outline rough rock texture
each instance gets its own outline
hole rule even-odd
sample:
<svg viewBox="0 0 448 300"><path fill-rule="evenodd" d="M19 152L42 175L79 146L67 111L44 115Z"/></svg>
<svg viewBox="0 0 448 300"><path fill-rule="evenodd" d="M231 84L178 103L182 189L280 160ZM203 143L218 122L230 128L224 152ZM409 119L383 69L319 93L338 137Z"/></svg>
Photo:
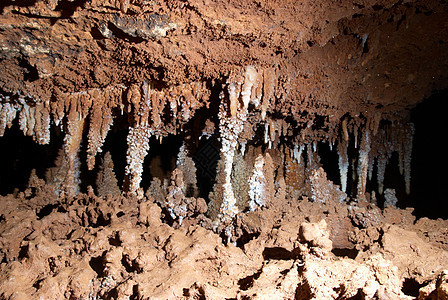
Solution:
<svg viewBox="0 0 448 300"><path fill-rule="evenodd" d="M267 296L274 299L344 299L357 296L366 299L415 299L420 291L421 299L446 299L446 274L448 267L447 234L432 238L421 232L426 225L403 222L400 216L407 212L391 207L386 213L374 206L364 207L342 203L336 198L323 202L289 200L268 209L239 214L235 243L228 243L210 229L211 223L204 215L196 216L196 223L173 224L162 208L149 198L113 196L98 197L94 195L80 194L72 200L61 202L49 185L38 185L15 197L9 196L0 198L2 210L0 226L1 263L0 268L0 297L4 299L99 299L263 299ZM413 280L419 284L417 289L406 289L405 280ZM343 233L338 229L345 226Z"/></svg>
<svg viewBox="0 0 448 300"><path fill-rule="evenodd" d="M446 70L448 61L445 44L448 40L448 31L445 25L447 9L444 1L346 1L336 4L323 1L252 1L96 1L60 2L56 0L25 3L18 1L4 1L0 7L2 14L0 18L1 68L0 87L7 96L17 93L45 102L60 101L60 93L70 93L142 82L148 80L158 87L182 84L188 82L222 80L242 72L248 64L275 77L274 103L269 107L284 116L290 115L301 125L318 118L325 123L336 123L347 113L352 116L363 114L367 117L378 114L391 119L394 113L412 107L434 90L446 87Z"/></svg>
<svg viewBox="0 0 448 300"><path fill-rule="evenodd" d="M2 74L0 80L4 92L19 92L40 99L47 99L58 90L66 92L81 91L90 88L138 82L149 79L165 84L173 84L224 77L246 65L268 68L284 79L282 84L288 97L281 97L279 110L285 113L296 110L289 100L299 101L312 113L328 116L332 114L359 113L381 106L380 111L389 111L415 104L435 88L446 86L447 56L444 45L448 39L446 25L446 3L435 1L346 1L336 4L323 1L252 1L92 1L62 2L56 1L34 1L29 4L16 1L5 1L0 5L1 12ZM119 3L126 3L125 8Z"/></svg>
<svg viewBox="0 0 448 300"><path fill-rule="evenodd" d="M414 125L410 120L410 110L435 91L448 88L448 9L446 1L358 0L328 1L112 0L3 0L0 4L0 137L16 132L59 155L50 162L43 163L30 174L28 186L0 199L0 299L267 299L406 299L415 297L445 300L448 294L448 233L446 220L415 219L412 208L397 209L401 194L410 194ZM393 163L397 186L389 186L384 182ZM174 137L182 141L178 145L171 140L161 152L157 146ZM19 172L20 162L12 161L10 173Z"/></svg>

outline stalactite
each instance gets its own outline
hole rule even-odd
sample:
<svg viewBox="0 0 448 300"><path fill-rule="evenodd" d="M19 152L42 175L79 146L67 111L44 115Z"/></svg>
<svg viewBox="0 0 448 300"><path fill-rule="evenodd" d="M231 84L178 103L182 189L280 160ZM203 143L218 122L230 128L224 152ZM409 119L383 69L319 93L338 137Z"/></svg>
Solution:
<svg viewBox="0 0 448 300"><path fill-rule="evenodd" d="M270 132L269 139L269 150L271 147L272 143L274 143L276 138L276 123L275 121L271 119L269 123L269 134Z"/></svg>
<svg viewBox="0 0 448 300"><path fill-rule="evenodd" d="M347 125L347 119L343 119L342 122L342 131L345 141L348 142L349 140L349 135Z"/></svg>
<svg viewBox="0 0 448 300"><path fill-rule="evenodd" d="M91 92L91 96L94 100L92 107L90 111L90 115L89 130L87 135L88 139L87 152L87 165L89 170L93 170L95 163L95 157L98 152L101 152L101 148L106 138L108 132L113 123L112 110L109 99L109 93L97 91L96 89Z"/></svg>
<svg viewBox="0 0 448 300"><path fill-rule="evenodd" d="M314 150L313 152L314 147L310 144L308 144L306 145L307 151L307 156L308 160L307 165L307 169L311 170L316 169L320 167L319 162L320 164L320 159L317 152L317 147L315 152Z"/></svg>
<svg viewBox="0 0 448 300"><path fill-rule="evenodd" d="M139 89L133 85L128 92L128 98L133 107L134 117L134 124L129 128L129 132L127 138L127 143L128 147L126 157L127 164L125 169L125 173L128 177L126 183L128 192L135 195L140 187L140 183L142 179L143 169L143 162L149 150L149 140L153 131L148 123L149 113L151 109L150 102L151 93L150 90L149 83L146 82L142 84L143 98Z"/></svg>
<svg viewBox="0 0 448 300"><path fill-rule="evenodd" d="M79 191L79 159L78 155L80 146L82 141L82 135L84 127L85 116L79 108L80 95L71 95L68 101L70 101L69 110L67 117L67 125L66 134L64 138L64 150L68 165L67 173L63 187L63 193L67 196L71 197L76 195Z"/></svg>
<svg viewBox="0 0 448 300"><path fill-rule="evenodd" d="M120 5L119 6L121 12L123 13L127 13L128 8L129 6L130 0L119 0Z"/></svg>
<svg viewBox="0 0 448 300"><path fill-rule="evenodd" d="M403 158L405 186L405 190L408 195L410 194L411 180L411 162L412 156L413 136L415 131L414 129L414 125L411 123L409 123L405 125L404 126L403 145L402 149L403 149L404 156Z"/></svg>
<svg viewBox="0 0 448 300"><path fill-rule="evenodd" d="M62 125L62 119L64 118L65 114L65 101L63 101L63 97L62 93L57 93L56 96L56 101L51 102L50 106L51 110L51 114L53 118L55 125L58 126Z"/></svg>
<svg viewBox="0 0 448 300"><path fill-rule="evenodd" d="M248 117L248 107L252 97L252 88L261 81L258 73L253 66L248 66L245 71L244 76L244 82L241 87L241 98L243 106L235 110L233 106L240 102L235 100L240 99L238 94L240 83L230 81L227 86L229 95L229 103L221 102L219 114L219 129L221 140L221 159L218 165L218 172L222 172L221 177L215 185L214 197L221 198L222 201L217 213L218 218L225 222L229 222L238 211L237 202L231 182L232 168L236 148L238 144L238 140ZM232 116L232 112L237 114Z"/></svg>
<svg viewBox="0 0 448 300"><path fill-rule="evenodd" d="M295 144L291 155L297 162L299 165L301 162L302 157L302 153L303 151L305 146L304 145L300 145L300 147L296 144Z"/></svg>
<svg viewBox="0 0 448 300"><path fill-rule="evenodd" d="M269 123L267 120L265 123L264 138L264 144L268 144L269 142L269 134L268 136L269 130Z"/></svg>
<svg viewBox="0 0 448 300"><path fill-rule="evenodd" d="M256 70L253 66L246 66L246 71L244 75L244 83L242 86L241 95L243 104L246 111L251 100L252 91L252 87L256 84L258 78L258 74Z"/></svg>
<svg viewBox="0 0 448 300"><path fill-rule="evenodd" d="M384 186L384 179L387 162L387 156L383 154L377 157L377 178L378 190L379 194L383 194Z"/></svg>
<svg viewBox="0 0 448 300"><path fill-rule="evenodd" d="M34 120L36 120L35 124L34 129L33 139L37 142L42 145L48 144L50 141L50 110L48 102L41 102L36 105L35 114Z"/></svg>
<svg viewBox="0 0 448 300"><path fill-rule="evenodd" d="M381 120L382 116L381 113L377 112L378 113L375 113L373 118L371 120L371 126L370 130L373 132L373 136L376 136L377 132L378 134L379 127Z"/></svg>
<svg viewBox="0 0 448 300"><path fill-rule="evenodd" d="M4 135L5 131L6 128L10 128L12 125L13 120L16 118L17 113L17 109L16 109L14 104L12 103L7 102L5 103L0 103L0 137Z"/></svg>
<svg viewBox="0 0 448 300"><path fill-rule="evenodd" d="M260 72L256 72L252 87L251 94L250 102L257 108L260 106L260 101L262 100L263 90L263 73L261 70Z"/></svg>
<svg viewBox="0 0 448 300"><path fill-rule="evenodd" d="M369 160L369 153L371 149L371 145L370 132L369 130L365 130L364 135L363 133L359 152L358 165L358 169L357 173L358 175L357 198L360 199L364 199L366 190L367 177Z"/></svg>
<svg viewBox="0 0 448 300"><path fill-rule="evenodd" d="M203 127L202 132L200 138L200 139L205 136L207 138L209 138L214 134L215 130L215 123L213 122L209 119L208 118L205 122L204 129Z"/></svg>
<svg viewBox="0 0 448 300"><path fill-rule="evenodd" d="M229 83L228 87L229 99L230 115L231 117L235 117L237 113L237 111L239 107L238 96L239 98L240 91L237 90L240 86L234 83Z"/></svg>
<svg viewBox="0 0 448 300"><path fill-rule="evenodd" d="M269 110L272 99L274 95L275 85L276 81L276 77L275 70L273 69L268 69L263 72L263 97L261 105L261 117L264 122L266 116L266 112Z"/></svg>
<svg viewBox="0 0 448 300"><path fill-rule="evenodd" d="M348 154L347 150L348 146L348 141L347 142L344 137L344 139L340 139L338 145L338 164L340 173L341 189L343 192L347 192L347 181L349 162Z"/></svg>
<svg viewBox="0 0 448 300"><path fill-rule="evenodd" d="M19 113L18 120L20 130L22 131L24 135L26 135L28 130L28 126L27 124L29 117L29 110L30 108L27 104L23 105Z"/></svg>

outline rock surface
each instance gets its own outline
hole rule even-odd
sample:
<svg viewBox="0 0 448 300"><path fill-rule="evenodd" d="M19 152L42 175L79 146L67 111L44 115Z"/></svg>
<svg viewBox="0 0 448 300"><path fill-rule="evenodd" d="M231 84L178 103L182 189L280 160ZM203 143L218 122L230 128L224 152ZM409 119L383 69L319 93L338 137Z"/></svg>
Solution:
<svg viewBox="0 0 448 300"><path fill-rule="evenodd" d="M263 299L267 296L276 299L344 299L357 296L366 299L415 299L420 291L421 298L444 299L448 266L447 234L435 237L425 234L425 222L411 223L402 221L403 210L389 207L386 213L374 206L365 208L340 202L335 198L324 203L305 200L287 201L273 205L268 209L245 213L240 213L234 243L228 243L212 231L206 216L196 217L196 223L175 225L158 204L147 198L112 196L100 197L82 194L69 201L60 201L49 186L42 186L35 196L27 197L22 192L16 197L11 196L1 197L0 247L1 251L0 296L5 299L43 298L48 299L149 299L221 299L225 298L248 299ZM414 280L420 288L407 290L405 280ZM440 223L433 223L432 230L444 230ZM366 226L356 225L361 220ZM345 231L339 231L342 223Z"/></svg>

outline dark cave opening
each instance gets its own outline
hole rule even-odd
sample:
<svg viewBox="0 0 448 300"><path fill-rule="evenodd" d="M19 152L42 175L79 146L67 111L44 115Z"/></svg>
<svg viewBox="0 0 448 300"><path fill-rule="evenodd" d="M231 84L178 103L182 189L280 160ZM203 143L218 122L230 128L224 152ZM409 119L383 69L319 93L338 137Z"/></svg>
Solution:
<svg viewBox="0 0 448 300"><path fill-rule="evenodd" d="M199 141L197 149L194 153L193 157L197 170L196 174L199 193L199 197L205 198L208 202L209 194L213 188L215 182L217 166L220 155L218 142L214 136L209 138L203 138Z"/></svg>
<svg viewBox="0 0 448 300"><path fill-rule="evenodd" d="M340 175L338 163L338 154L336 150L336 145L331 148L329 143L318 143L318 153L320 158L320 162L327 175L327 178L333 182L334 184L341 185Z"/></svg>
<svg viewBox="0 0 448 300"><path fill-rule="evenodd" d="M411 197L411 202L415 208L414 214L418 217L428 217L434 219L439 218L448 219L448 194L444 187L448 181L448 158L443 140L443 136L448 130L448 123L446 119L446 113L448 110L448 90L443 90L436 93L416 106L411 112L411 120L415 126L414 142L412 158Z"/></svg>
<svg viewBox="0 0 448 300"><path fill-rule="evenodd" d="M141 185L146 192L153 178L158 178L162 181L171 179L171 172L176 168L176 161L181 145L182 147L183 139L182 135L169 135L163 138L161 142L154 136L151 137L149 142L150 148L144 162L144 172L143 172Z"/></svg>
<svg viewBox="0 0 448 300"><path fill-rule="evenodd" d="M32 170L36 169L36 175L40 178L45 178L47 169L53 166L63 141L63 135L58 127L52 126L50 130L50 137L51 143L47 145L40 145L33 141L33 137L25 136L19 127L17 118L13 123L12 127L6 130L4 136L0 138L0 195L5 195L25 190L28 185L30 175Z"/></svg>

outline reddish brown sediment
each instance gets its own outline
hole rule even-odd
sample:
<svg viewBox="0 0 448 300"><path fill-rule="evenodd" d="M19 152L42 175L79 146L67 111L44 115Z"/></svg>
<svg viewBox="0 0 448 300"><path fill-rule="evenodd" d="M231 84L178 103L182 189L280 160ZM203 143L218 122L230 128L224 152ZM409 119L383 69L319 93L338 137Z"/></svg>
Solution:
<svg viewBox="0 0 448 300"><path fill-rule="evenodd" d="M102 1L8 0L0 4L0 138L14 129L59 153L50 167L31 171L28 187L0 198L0 298L9 299L205 299L308 299L412 299L448 299L448 233L446 220L416 219L411 209L396 208L400 193L385 184L386 167L395 163L403 194L410 194L412 148L415 129L410 111L434 92L448 88L448 5L443 1L428 0L420 1L373 0L349 1L181 1L113 0ZM153 148L174 136L180 140L178 148L153 155ZM111 145L110 138L126 132L122 145ZM337 157L332 170L322 152ZM205 168L210 179L209 188L201 179ZM205 167L197 155L207 155ZM208 154L198 153L206 142Z"/></svg>

